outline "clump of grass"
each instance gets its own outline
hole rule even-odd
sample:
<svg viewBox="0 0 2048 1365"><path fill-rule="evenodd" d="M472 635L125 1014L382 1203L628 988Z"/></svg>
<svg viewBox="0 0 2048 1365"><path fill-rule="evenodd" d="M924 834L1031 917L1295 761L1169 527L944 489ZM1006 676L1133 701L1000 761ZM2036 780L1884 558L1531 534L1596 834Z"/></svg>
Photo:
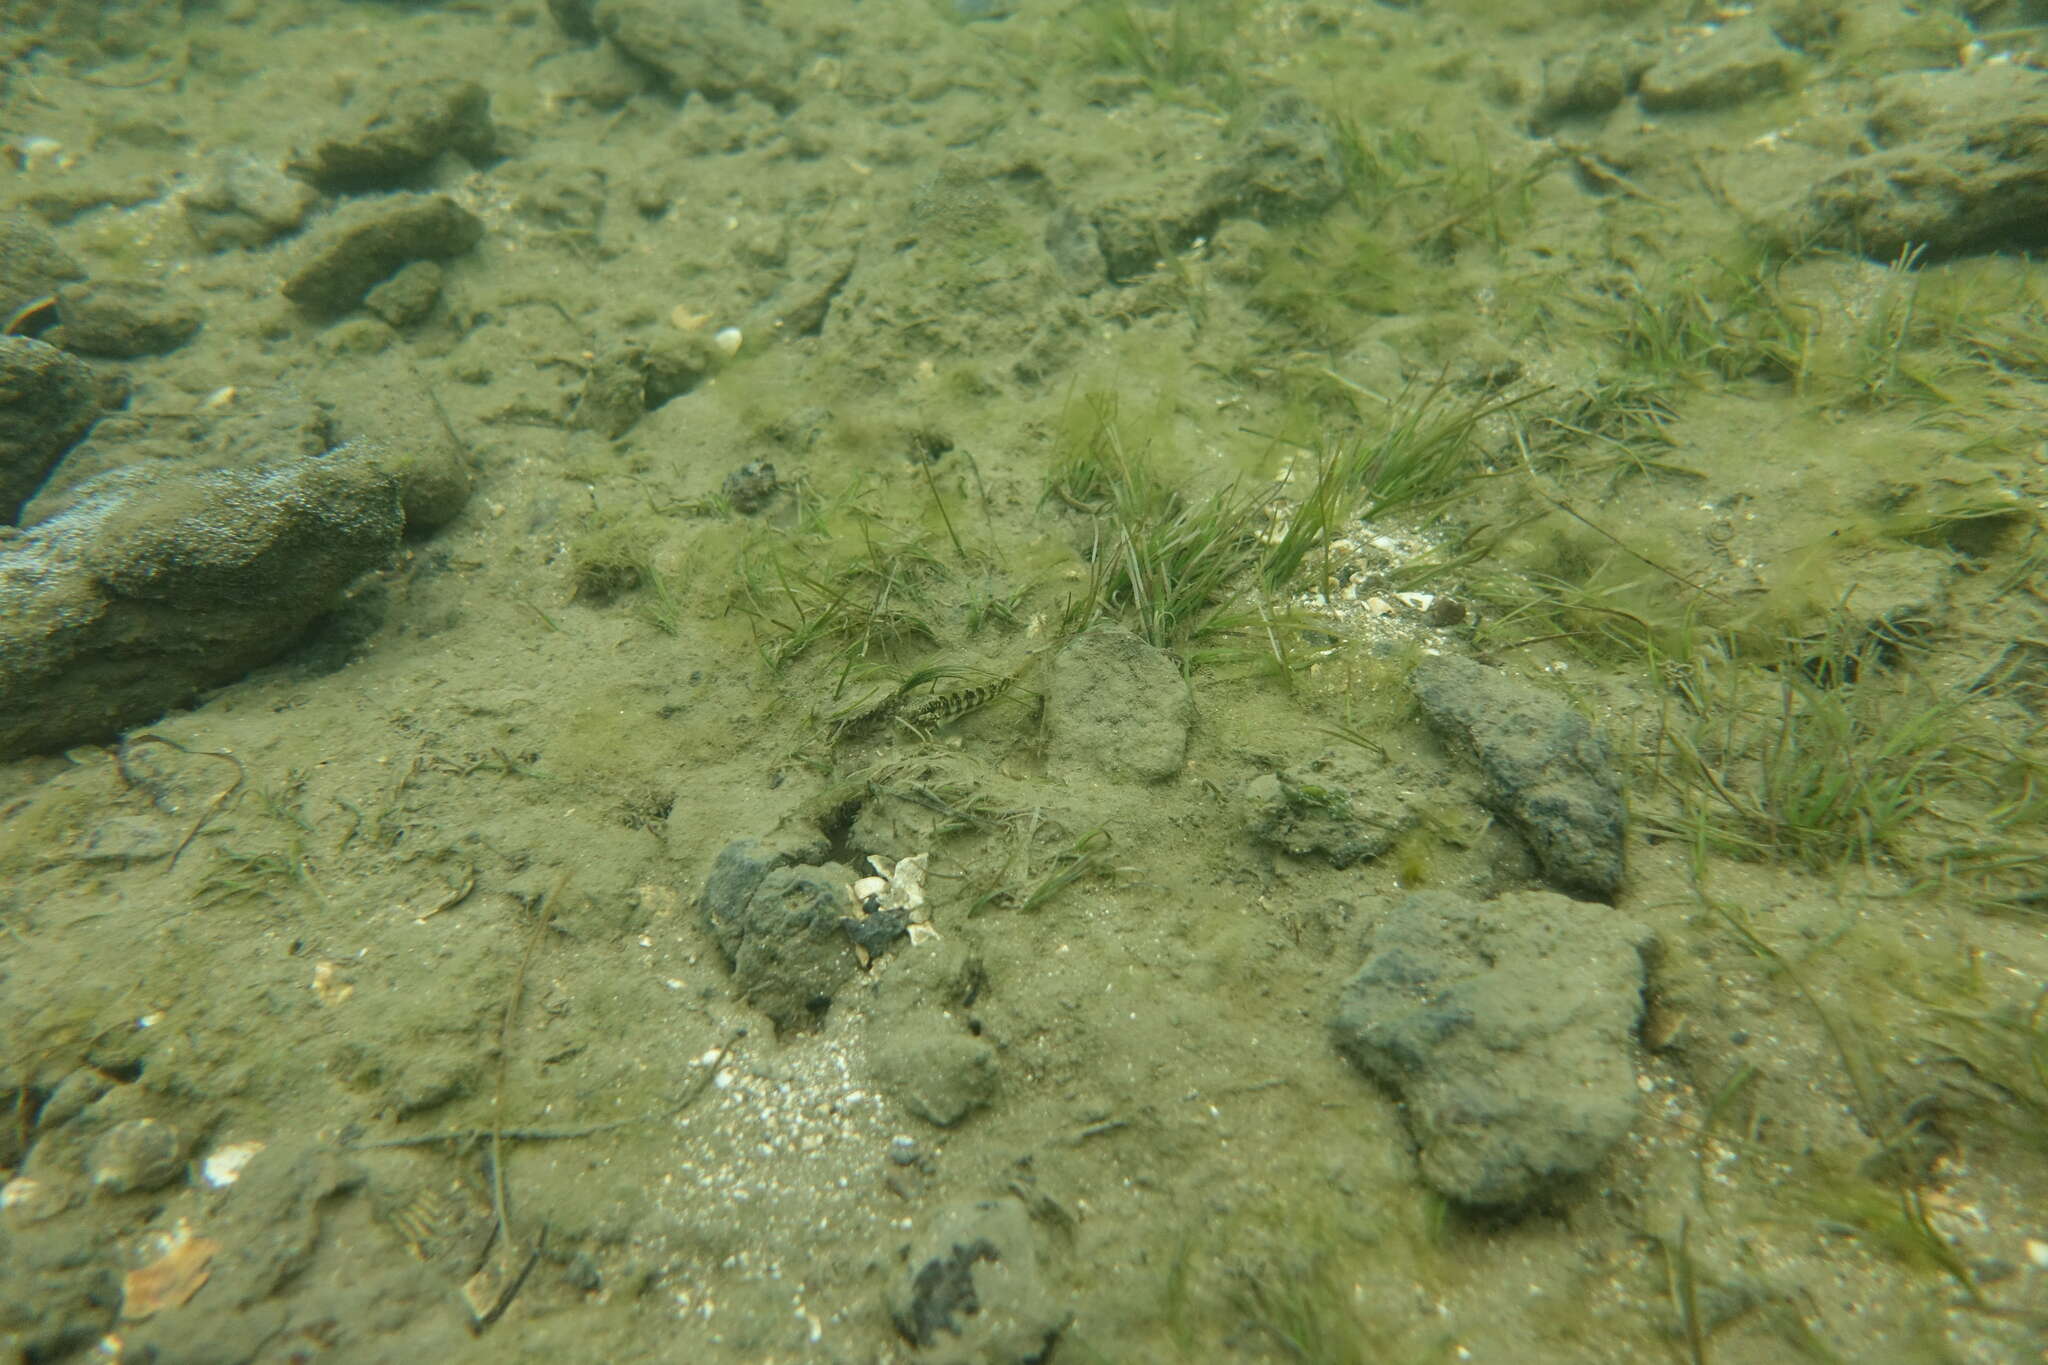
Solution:
<svg viewBox="0 0 2048 1365"><path fill-rule="evenodd" d="M1632 272L1596 304L1625 362L1635 374L1665 382L1696 379L1708 373L1729 381L1757 376L1791 381L1803 372L1818 312L1794 297L1781 285L1775 263L1759 255L1733 263L1710 259L1655 274L1647 280Z"/></svg>
<svg viewBox="0 0 2048 1365"><path fill-rule="evenodd" d="M1428 388L1390 403L1387 426L1379 437L1320 442L1307 448L1317 473L1308 491L1261 557L1260 576L1268 590L1281 590L1295 582L1307 557L1358 522L1428 507L1464 489L1476 475L1477 456L1474 439L1479 425L1488 417L1513 406L1521 398L1500 398L1460 404L1451 398L1447 381L1440 379Z"/></svg>
<svg viewBox="0 0 2048 1365"><path fill-rule="evenodd" d="M1237 62L1239 29L1250 7L1245 0L1087 0L1068 14L1087 64L1103 69L1128 73L1142 81L1156 98L1227 110L1242 102L1246 83Z"/></svg>
<svg viewBox="0 0 2048 1365"><path fill-rule="evenodd" d="M1258 613L1243 600L1263 551L1259 538L1269 498L1241 492L1233 485L1206 496L1186 496L1165 482L1146 453L1128 448L1113 400L1093 400L1094 420L1085 441L1073 444L1057 463L1048 482L1048 495L1098 517L1087 593L1068 607L1063 632L1074 634L1101 619L1123 615L1149 644L1180 652L1256 621Z"/></svg>
<svg viewBox="0 0 2048 1365"><path fill-rule="evenodd" d="M569 549L576 598L603 606L642 586L654 536L651 527L635 518L598 514L571 542Z"/></svg>
<svg viewBox="0 0 2048 1365"><path fill-rule="evenodd" d="M936 643L940 637L940 616L931 592L946 573L944 565L917 539L882 541L868 538L857 556L836 560L796 546L792 552L752 554L743 561L739 597L733 606L756 623L758 644L771 668L780 670L821 643L841 646L848 664L888 656L910 645Z"/></svg>
<svg viewBox="0 0 2048 1365"><path fill-rule="evenodd" d="M1908 674L1887 670L1878 663L1881 641L1851 648L1831 647L1819 661L1785 658L1769 669L1746 663L1724 637L1666 671L1676 699L1659 730L1656 751L1658 770L1677 792L1684 813L1676 825L1713 848L1744 858L1784 857L1820 868L1847 859L1904 858L1903 835L1939 794L1966 780L1971 757L1962 700L1936 694Z"/></svg>

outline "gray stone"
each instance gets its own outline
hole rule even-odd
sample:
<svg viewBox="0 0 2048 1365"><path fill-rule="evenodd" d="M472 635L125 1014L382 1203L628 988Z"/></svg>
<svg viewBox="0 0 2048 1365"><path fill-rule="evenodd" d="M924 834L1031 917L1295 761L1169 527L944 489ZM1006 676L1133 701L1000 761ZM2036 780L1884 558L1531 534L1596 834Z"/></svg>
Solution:
<svg viewBox="0 0 2048 1365"><path fill-rule="evenodd" d="M1411 674L1410 685L1437 734L1476 763L1488 786L1483 799L1522 835L1552 884L1567 892L1610 898L1621 886L1624 873L1625 804L1620 777L1607 744L1565 700L1536 686L1461 657L1441 656L1424 660Z"/></svg>
<svg viewBox="0 0 2048 1365"><path fill-rule="evenodd" d="M118 1123L101 1135L92 1145L86 1159L86 1172L94 1188L117 1194L161 1189L184 1173L184 1155L180 1136L174 1128L154 1118L141 1118Z"/></svg>
<svg viewBox="0 0 2048 1365"><path fill-rule="evenodd" d="M237 152L214 158L201 182L180 196L188 226L202 247L210 251L258 247L299 228L319 195L303 181Z"/></svg>
<svg viewBox="0 0 2048 1365"><path fill-rule="evenodd" d="M1055 661L1045 702L1052 761L1059 767L1088 770L1117 779L1157 782L1176 776L1183 766L1193 709L1187 684L1169 657L1127 630L1112 627L1090 630L1063 647Z"/></svg>
<svg viewBox="0 0 2048 1365"><path fill-rule="evenodd" d="M1633 90L1653 61L1652 50L1636 40L1604 36L1582 49L1551 55L1542 66L1542 93L1533 115L1539 131L1566 119L1599 117L1613 110Z"/></svg>
<svg viewBox="0 0 2048 1365"><path fill-rule="evenodd" d="M707 926L731 968L740 997L767 1015L781 1032L816 1028L839 990L860 973L860 963L845 923L856 915L848 890L856 875L842 864L798 862L800 856L824 857L824 850L795 837L767 843L749 839L730 844L718 855L699 903Z"/></svg>
<svg viewBox="0 0 2048 1365"><path fill-rule="evenodd" d="M739 7L720 0L596 0L589 14L596 28L622 52L658 72L669 89L678 96L694 92L715 100L746 93L781 108L795 103L798 67L806 49L796 36L806 30L807 9L788 0L761 0Z"/></svg>
<svg viewBox="0 0 2048 1365"><path fill-rule="evenodd" d="M102 412L102 391L89 366L45 342L24 337L0 337L0 523L13 523L70 448L84 437Z"/></svg>
<svg viewBox="0 0 2048 1365"><path fill-rule="evenodd" d="M358 306L370 289L412 261L449 258L471 250L482 237L483 222L446 195L396 194L358 202L341 211L318 231L301 264L285 281L281 292L306 309L318 315L337 315Z"/></svg>
<svg viewBox="0 0 2048 1365"><path fill-rule="evenodd" d="M1799 79L1803 65L1798 55L1784 45L1761 18L1738 21L1689 39L1641 74L1639 96L1645 109L1656 112L1720 108L1791 89Z"/></svg>
<svg viewBox="0 0 2048 1365"><path fill-rule="evenodd" d="M2037 72L2014 65L1895 76L1881 83L1869 126L1881 149L1825 177L1784 214L1780 235L1786 242L1818 240L1889 262L1918 247L1937 257L1973 251L2035 249L2048 244L2048 82Z"/></svg>
<svg viewBox="0 0 2048 1365"><path fill-rule="evenodd" d="M1056 1307L1043 1285L1028 1212L1018 1199L1004 1199L948 1205L938 1211L913 1243L907 1266L888 1292L888 1309L898 1330L913 1347L915 1360L933 1365L1032 1365L1049 1360L1071 1316Z"/></svg>
<svg viewBox="0 0 2048 1365"><path fill-rule="evenodd" d="M154 466L117 470L79 486L65 512L0 540L0 757L104 740L284 653L355 578L385 562L397 547L401 518L398 485L366 451L344 447L318 459L298 459L259 469L191 473Z"/></svg>
<svg viewBox="0 0 2048 1365"><path fill-rule="evenodd" d="M355 129L323 139L308 156L295 160L291 169L327 190L350 192L398 188L412 182L445 152L454 152L476 166L488 164L496 154L496 132L489 113L489 95L477 82L457 77L403 83L388 92Z"/></svg>
<svg viewBox="0 0 2048 1365"><path fill-rule="evenodd" d="M1242 791L1241 804L1247 829L1256 838L1275 844L1294 855L1322 854L1336 867L1345 868L1382 854L1419 820L1412 788L1420 790L1421 775L1406 780L1389 765L1365 753L1330 752L1283 771L1253 779Z"/></svg>
<svg viewBox="0 0 2048 1365"><path fill-rule="evenodd" d="M1633 1048L1654 937L1648 928L1598 904L1575 902L1550 892L1518 892L1481 904L1448 892L1419 892L1394 906L1372 936L1369 957L1344 989L1333 1027L1336 1043L1363 1071L1398 1097L1425 1181L1449 1198L1472 1206L1511 1207L1525 1204L1597 1169L1634 1122L1638 1104Z"/></svg>
<svg viewBox="0 0 2048 1365"><path fill-rule="evenodd" d="M394 328L405 328L425 317L440 296L444 275L442 268L433 261L416 261L401 268L396 274L367 292L364 302L368 310Z"/></svg>
<svg viewBox="0 0 2048 1365"><path fill-rule="evenodd" d="M871 1067L876 1084L913 1114L939 1127L951 1127L993 1102L1000 1083L995 1051L989 1044L964 1032L956 1022L934 1009L898 1016L878 1037L871 1050Z"/></svg>

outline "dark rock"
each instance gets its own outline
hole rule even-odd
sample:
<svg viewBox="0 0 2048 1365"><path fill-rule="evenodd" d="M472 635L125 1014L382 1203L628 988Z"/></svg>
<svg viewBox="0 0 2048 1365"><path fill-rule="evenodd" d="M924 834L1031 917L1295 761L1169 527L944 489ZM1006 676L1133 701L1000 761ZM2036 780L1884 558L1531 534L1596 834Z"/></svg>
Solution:
<svg viewBox="0 0 2048 1365"><path fill-rule="evenodd" d="M60 284L86 278L86 270L60 247L54 238L39 225L22 215L0 215L0 323L5 323L34 302L53 294Z"/></svg>
<svg viewBox="0 0 2048 1365"><path fill-rule="evenodd" d="M721 485L722 494L730 503L734 511L742 515L752 515L763 509L781 488L774 464L764 461L754 461L729 473Z"/></svg>
<svg viewBox="0 0 2048 1365"><path fill-rule="evenodd" d="M600 34L592 15L593 0L546 0L549 13L565 36L584 42L595 41Z"/></svg>
<svg viewBox="0 0 2048 1365"><path fill-rule="evenodd" d="M326 190L349 192L400 188L414 182L444 152L455 152L476 167L486 165L496 156L497 135L489 112L489 94L473 80L444 78L403 84L392 90L359 129L322 140L311 154L294 162L290 168Z"/></svg>
<svg viewBox="0 0 2048 1365"><path fill-rule="evenodd" d="M1820 180L1788 214L1780 235L1787 240L1820 240L1888 262L1917 247L1936 257L1976 251L2037 249L2048 244L2048 84L2038 72L2015 66L1911 74L1882 81L1869 127L1881 149Z"/></svg>
<svg viewBox="0 0 2048 1365"><path fill-rule="evenodd" d="M1431 784L1418 774L1404 774L1368 754L1331 751L1284 771L1255 778L1245 786L1241 799L1247 828L1252 835L1298 856L1321 854L1340 869L1382 854L1419 820L1414 794Z"/></svg>
<svg viewBox="0 0 2048 1365"><path fill-rule="evenodd" d="M256 248L299 228L319 196L310 185L244 155L231 153L215 158L203 179L180 197L190 231L205 249L216 252L233 247Z"/></svg>
<svg viewBox="0 0 2048 1365"><path fill-rule="evenodd" d="M1803 67L1800 57L1782 43L1768 25L1758 19L1738 21L1689 39L1642 73L1638 93L1644 108L1653 112L1724 108L1760 96L1789 90L1797 83Z"/></svg>
<svg viewBox="0 0 2048 1365"><path fill-rule="evenodd" d="M893 950L898 942L908 935L909 913L901 909L878 909L870 913L852 915L843 918L841 924L849 939L870 958L881 956Z"/></svg>
<svg viewBox="0 0 2048 1365"><path fill-rule="evenodd" d="M1539 132L1567 119L1600 117L1614 109L1632 92L1654 59L1652 50L1638 41L1617 37L1599 38L1583 49L1553 55L1543 62L1543 91L1533 114Z"/></svg>
<svg viewBox="0 0 2048 1365"><path fill-rule="evenodd" d="M89 431L103 409L101 389L88 365L43 341L22 337L0 337L0 523L13 523L67 452Z"/></svg>
<svg viewBox="0 0 2048 1365"><path fill-rule="evenodd" d="M358 306L371 288L414 260L453 258L473 248L483 235L483 222L445 195L398 194L358 202L341 211L319 230L303 261L282 286L282 293L315 314L336 315Z"/></svg>
<svg viewBox="0 0 2048 1365"><path fill-rule="evenodd" d="M294 460L266 468L189 473L155 466L117 470L80 486L66 512L0 541L0 757L102 740L282 654L355 578L382 563L396 550L401 521L398 485L366 452L345 447L316 460Z"/></svg>
<svg viewBox="0 0 2048 1365"><path fill-rule="evenodd" d="M861 970L858 958L841 922L853 908L848 891L856 875L841 864L800 862L799 857L825 857L824 847L797 836L771 843L748 839L730 844L718 855L699 903L707 925L732 970L740 997L768 1015L781 1031L813 1028L821 1021L835 994Z"/></svg>
<svg viewBox="0 0 2048 1365"><path fill-rule="evenodd" d="M594 431L608 439L617 439L631 429L647 411L645 376L637 347L621 346L605 352L590 363L584 375L584 382L571 415L572 424L581 429Z"/></svg>
<svg viewBox="0 0 2048 1365"><path fill-rule="evenodd" d="M433 261L421 260L404 266L397 273L368 291L363 303L370 312L394 328L403 328L418 322L430 312L441 292L444 275L442 268Z"/></svg>
<svg viewBox="0 0 2048 1365"><path fill-rule="evenodd" d="M915 1347L917 1361L964 1365L1032 1365L1050 1360L1070 1316L1056 1309L1043 1286L1028 1212L1019 1200L1005 1199L950 1205L938 1211L912 1247L907 1268L889 1293L889 1310L899 1332Z"/></svg>
<svg viewBox="0 0 2048 1365"><path fill-rule="evenodd" d="M1488 786L1483 799L1519 831L1554 886L1569 892L1609 898L1620 888L1624 873L1625 806L1620 778L1607 744L1565 700L1533 685L1461 657L1441 656L1424 660L1411 674L1410 685L1437 734L1475 761Z"/></svg>
<svg viewBox="0 0 2048 1365"><path fill-rule="evenodd" d="M659 73L671 91L678 95L695 92L718 101L744 92L783 109L794 103L798 65L806 49L792 35L799 31L804 8L787 0L761 0L739 7L720 0L596 0L589 11L595 27L621 51Z"/></svg>
<svg viewBox="0 0 2048 1365"><path fill-rule="evenodd" d="M1066 280L1076 293L1085 295L1102 286L1108 279L1108 268L1095 225L1069 208L1062 208L1049 219L1045 235L1045 247Z"/></svg>
<svg viewBox="0 0 2048 1365"><path fill-rule="evenodd" d="M1572 901L1550 892L1517 892L1483 904L1446 892L1420 892L1395 905L1372 936L1368 959L1344 989L1333 1027L1336 1043L1363 1071L1399 1098L1425 1181L1464 1205L1496 1207L1520 1206L1596 1169L1629 1130L1638 1109L1632 1038L1640 1021L1652 932L1603 906Z"/></svg>
<svg viewBox="0 0 2048 1365"><path fill-rule="evenodd" d="M1286 93L1270 97L1231 145L1204 188L1200 218L1211 223L1231 216L1247 216L1270 225L1318 214L1336 202L1345 192L1345 179L1334 139L1312 104L1298 94Z"/></svg>
<svg viewBox="0 0 2048 1365"><path fill-rule="evenodd" d="M1046 700L1046 719L1053 763L1067 768L1093 771L1113 778L1153 782L1166 780L1180 773L1194 713L1186 681L1168 656L1127 630L1112 627L1090 630L1063 647L1055 661Z"/></svg>
<svg viewBox="0 0 2048 1365"><path fill-rule="evenodd" d="M746 838L727 844L716 857L698 903L707 925L730 960L733 954L727 943L737 943L745 907L769 870L802 862L822 862L830 855L825 840L809 832L779 833L766 839Z"/></svg>
<svg viewBox="0 0 2048 1365"><path fill-rule="evenodd" d="M110 279L60 287L56 295L60 326L50 334L50 340L70 351L93 356L122 359L166 353L180 347L200 330L201 320L196 306L157 283L142 280Z"/></svg>

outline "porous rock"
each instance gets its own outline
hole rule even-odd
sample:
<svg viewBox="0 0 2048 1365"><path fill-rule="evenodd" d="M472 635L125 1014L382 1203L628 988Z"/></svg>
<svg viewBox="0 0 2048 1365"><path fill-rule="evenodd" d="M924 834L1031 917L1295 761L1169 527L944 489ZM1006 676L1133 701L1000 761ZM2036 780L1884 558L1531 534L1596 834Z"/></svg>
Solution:
<svg viewBox="0 0 2048 1365"><path fill-rule="evenodd" d="M1368 958L1344 989L1332 1029L1339 1048L1397 1098L1427 1184L1466 1205L1505 1208L1528 1204L1595 1170L1628 1132L1639 1106L1633 1052L1654 937L1648 928L1598 904L1576 902L1551 892L1517 892L1483 904L1449 892L1424 891L1398 902L1373 932Z"/></svg>
<svg viewBox="0 0 2048 1365"><path fill-rule="evenodd" d="M1193 709L1185 681L1166 654L1121 628L1094 628L1062 648L1054 664L1045 707L1054 765L1088 770L1116 779L1156 782L1176 776L1183 765Z"/></svg>
<svg viewBox="0 0 2048 1365"><path fill-rule="evenodd" d="M1801 60L1761 19L1751 18L1690 37L1640 75L1639 97L1645 109L1657 112L1721 108L1792 88L1801 72Z"/></svg>
<svg viewBox="0 0 2048 1365"><path fill-rule="evenodd" d="M906 1268L889 1291L888 1308L898 1330L914 1349L916 1360L931 1365L1034 1365L1051 1359L1070 1316L1057 1308L1043 1285L1028 1212L1019 1200L1006 1198L949 1205L937 1211L913 1243Z"/></svg>
<svg viewBox="0 0 2048 1365"><path fill-rule="evenodd" d="M232 152L215 157L198 183L180 197L188 226L202 247L211 251L260 246L298 228L319 196L312 186L243 154Z"/></svg>
<svg viewBox="0 0 2048 1365"><path fill-rule="evenodd" d="M801 46L793 36L805 19L802 8L785 0L760 0L740 7L717 0L596 0L590 9L590 22L625 55L657 72L675 95L694 93L719 101L744 92L779 107L794 103Z"/></svg>
<svg viewBox="0 0 2048 1365"><path fill-rule="evenodd" d="M856 874L844 865L828 861L822 841L793 836L769 840L743 839L727 845L717 856L698 905L708 928L732 971L738 994L764 1013L783 1031L810 1029L819 1024L837 992L858 974L861 965L844 922L856 913L847 891Z"/></svg>
<svg viewBox="0 0 2048 1365"><path fill-rule="evenodd" d="M1241 794L1241 806L1248 832L1297 856L1319 854L1340 869L1382 854L1419 820L1412 793L1421 777L1410 780L1368 754L1329 751L1294 767L1250 780Z"/></svg>
<svg viewBox="0 0 2048 1365"><path fill-rule="evenodd" d="M1474 761L1488 786L1483 799L1523 836L1551 884L1566 892L1610 898L1621 886L1624 870L1625 805L1620 777L1607 744L1563 698L1502 672L1461 657L1445 655L1426 659L1411 673L1410 684L1434 731Z"/></svg>

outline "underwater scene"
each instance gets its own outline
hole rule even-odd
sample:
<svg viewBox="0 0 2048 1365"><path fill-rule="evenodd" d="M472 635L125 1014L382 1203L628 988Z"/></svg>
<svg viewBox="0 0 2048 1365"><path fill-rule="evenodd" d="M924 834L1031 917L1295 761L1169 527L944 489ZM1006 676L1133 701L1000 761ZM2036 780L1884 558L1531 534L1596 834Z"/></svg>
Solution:
<svg viewBox="0 0 2048 1365"><path fill-rule="evenodd" d="M0 1365L571 1361L786 1365L1806 1365L2012 1365L2048 1355L2048 0L837 0L0 0Z"/></svg>

